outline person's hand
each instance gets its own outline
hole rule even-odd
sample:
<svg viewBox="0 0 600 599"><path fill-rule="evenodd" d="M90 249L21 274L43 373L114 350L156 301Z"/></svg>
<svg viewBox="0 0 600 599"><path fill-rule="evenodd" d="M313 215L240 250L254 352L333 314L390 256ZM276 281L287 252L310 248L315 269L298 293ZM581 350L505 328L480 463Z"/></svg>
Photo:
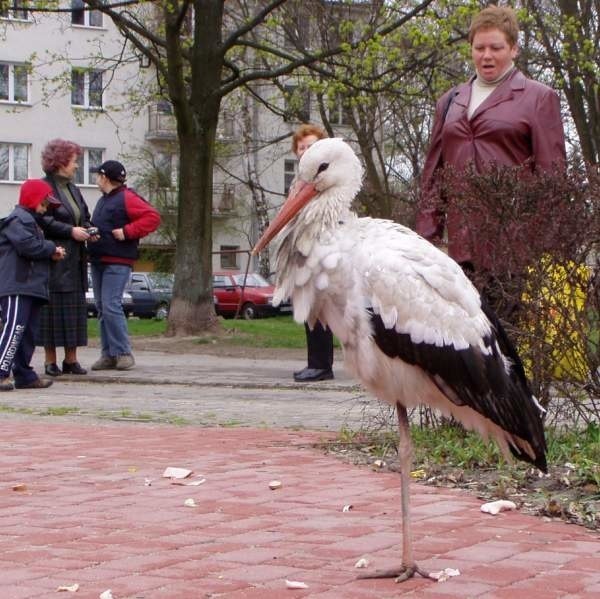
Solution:
<svg viewBox="0 0 600 599"><path fill-rule="evenodd" d="M72 228L72 232L71 235L74 240L81 242L87 241L91 237L88 233L86 228L77 226Z"/></svg>
<svg viewBox="0 0 600 599"><path fill-rule="evenodd" d="M54 253L52 254L51 259L54 261L59 261L65 258L66 254L66 252L65 248L61 246L57 246Z"/></svg>
<svg viewBox="0 0 600 599"><path fill-rule="evenodd" d="M114 238L120 241L124 241L125 239L123 228L119 228L117 229L113 229L112 232Z"/></svg>

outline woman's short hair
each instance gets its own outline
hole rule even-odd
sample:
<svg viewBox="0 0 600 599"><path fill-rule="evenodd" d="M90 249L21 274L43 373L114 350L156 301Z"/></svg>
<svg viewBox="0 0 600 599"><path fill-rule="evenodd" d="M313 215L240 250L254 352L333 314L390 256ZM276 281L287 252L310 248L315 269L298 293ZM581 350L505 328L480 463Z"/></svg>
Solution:
<svg viewBox="0 0 600 599"><path fill-rule="evenodd" d="M318 140L328 137L327 132L322 128L312 124L302 124L294 133L292 140L292 150L295 155L297 152L297 148L299 141L305 137L312 135L316 136Z"/></svg>
<svg viewBox="0 0 600 599"><path fill-rule="evenodd" d="M41 154L42 166L43 171L50 174L55 172L68 164L73 156L79 157L83 154L83 150L77 143L61 139L54 139L47 143Z"/></svg>
<svg viewBox="0 0 600 599"><path fill-rule="evenodd" d="M468 41L472 44L474 36L478 31L492 29L498 29L504 33L511 47L518 43L519 25L515 11L509 7L501 7L494 5L489 5L474 16L471 22L468 35Z"/></svg>

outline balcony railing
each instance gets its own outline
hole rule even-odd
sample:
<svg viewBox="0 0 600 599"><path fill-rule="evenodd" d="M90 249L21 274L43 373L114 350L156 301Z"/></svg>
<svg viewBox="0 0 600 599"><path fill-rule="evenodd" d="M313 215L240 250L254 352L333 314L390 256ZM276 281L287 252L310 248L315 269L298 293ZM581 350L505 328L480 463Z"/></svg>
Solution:
<svg viewBox="0 0 600 599"><path fill-rule="evenodd" d="M148 111L148 128L146 134L146 139L151 140L172 140L176 139L176 121L173 114L156 105L150 105Z"/></svg>

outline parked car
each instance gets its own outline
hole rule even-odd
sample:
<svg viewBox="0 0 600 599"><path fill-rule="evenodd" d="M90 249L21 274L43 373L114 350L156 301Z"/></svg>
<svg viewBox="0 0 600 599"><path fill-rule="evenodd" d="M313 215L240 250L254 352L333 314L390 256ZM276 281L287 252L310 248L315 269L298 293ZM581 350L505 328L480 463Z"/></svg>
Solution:
<svg viewBox="0 0 600 599"><path fill-rule="evenodd" d="M246 319L253 319L261 316L274 315L281 313L291 312L291 303L285 303L277 307L273 306L274 287L258 273L250 273L246 275L237 271L221 271L213 273L213 293L216 298L215 309L217 314L227 317L234 317L240 305L239 315Z"/></svg>
<svg viewBox="0 0 600 599"><path fill-rule="evenodd" d="M173 291L174 275L169 273L149 272L133 272L126 290L130 293L133 299L133 305L132 314L141 318L150 318L163 319L168 316Z"/></svg>
<svg viewBox="0 0 600 599"><path fill-rule="evenodd" d="M92 287L90 279L89 283L89 287L85 294L86 299L87 311L88 317L97 317L97 311ZM122 303L124 312L126 317L131 316L133 308L133 298L129 293L125 291L122 297Z"/></svg>

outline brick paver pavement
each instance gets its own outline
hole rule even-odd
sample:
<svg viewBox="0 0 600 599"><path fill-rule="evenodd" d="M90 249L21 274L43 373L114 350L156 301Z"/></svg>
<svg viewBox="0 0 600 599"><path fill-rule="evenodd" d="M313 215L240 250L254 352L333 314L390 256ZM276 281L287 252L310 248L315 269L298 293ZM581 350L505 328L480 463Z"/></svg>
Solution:
<svg viewBox="0 0 600 599"><path fill-rule="evenodd" d="M98 425L4 418L0 424L0 599L65 597L96 598L109 588L114 598L254 598L383 599L388 597L461 598L600 597L600 541L598 535L579 527L508 511L495 517L480 512L480 500L461 491L436 489L414 484L412 489L417 559L430 571L452 566L462 574L443 583L417 579L398 585L391 580L356 580L356 560L365 556L373 568L387 568L399 562L401 544L398 475L349 465L312 446L323 434L266 429L178 427L163 425ZM167 466L187 467L206 481L198 486L177 486L160 476ZM285 579L307 583L306 590L286 590ZM56 592L59 585L80 584L76 594ZM268 483L277 478L283 485L272 491ZM193 499L197 507L185 507L185 499ZM12 490L18 484L26 485L24 490Z"/></svg>

